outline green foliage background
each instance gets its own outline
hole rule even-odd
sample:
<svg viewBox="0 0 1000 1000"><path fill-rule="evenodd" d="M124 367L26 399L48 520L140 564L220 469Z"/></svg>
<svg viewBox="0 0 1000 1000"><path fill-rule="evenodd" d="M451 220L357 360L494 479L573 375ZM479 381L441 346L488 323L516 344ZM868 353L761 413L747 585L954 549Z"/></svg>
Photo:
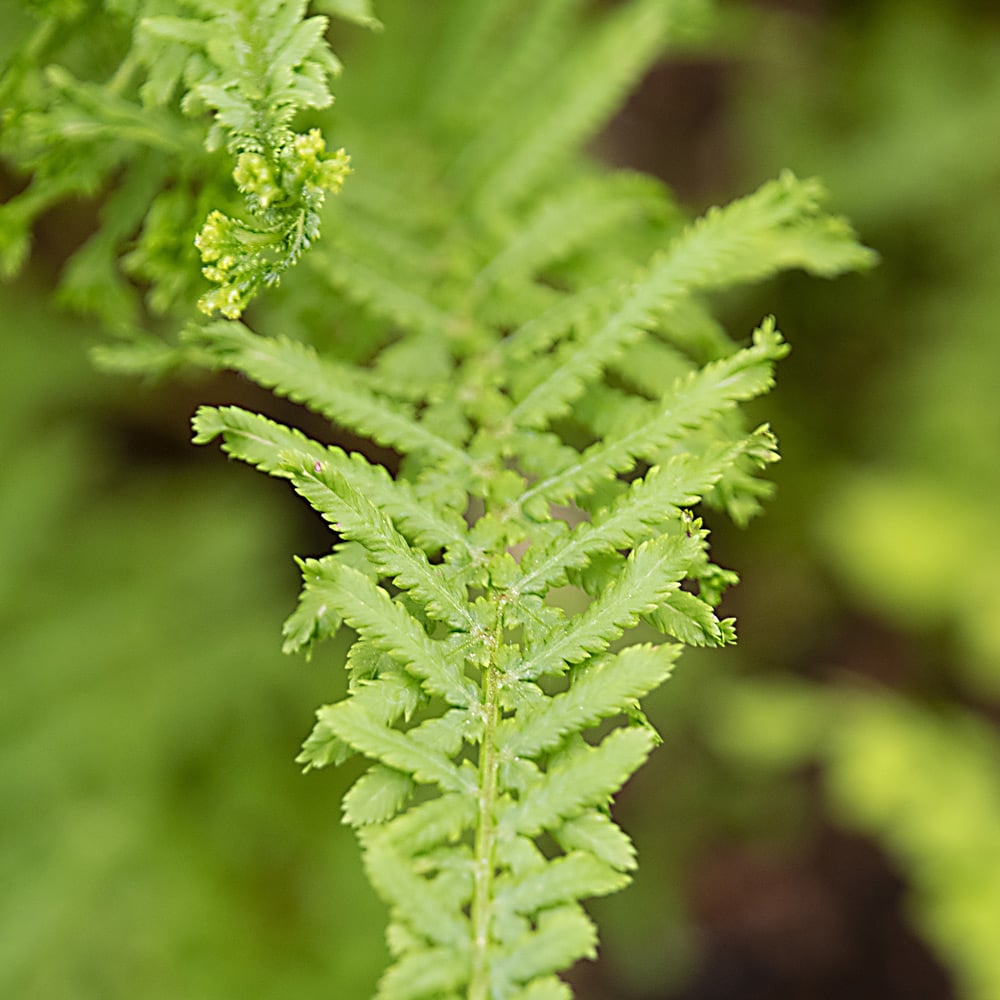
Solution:
<svg viewBox="0 0 1000 1000"><path fill-rule="evenodd" d="M737 651L689 660L649 707L667 742L623 796L618 814L640 847L640 879L626 894L594 904L604 928L603 967L576 976L581 997L708 996L706 965L716 962L690 873L711 866L711 849L801 861L829 827L873 837L905 884L901 915L928 944L962 1000L996 1000L1000 976L994 945L1000 914L1000 743L995 724L1000 686L1000 543L996 525L1000 412L994 396L1000 364L995 290L1000 284L1000 153L990 139L1000 112L1000 25L989 5L883 2L855 5L813 4L796 11L733 6L717 46L690 58L710 70L721 100L709 121L723 165L693 197L720 201L789 165L800 175L821 174L883 264L877 273L826 287L793 278L727 306L740 319L774 309L795 348L779 379L780 493L751 533L716 539L716 558L745 570L730 607L743 624ZM332 656L306 664L280 657L278 627L294 603L298 576L286 553L310 551L309 522L279 486L187 447L187 420L195 401L233 393L215 383L151 390L95 374L85 357L97 329L68 319L49 304L47 272L64 254L58 225L73 232L73 212L50 222L41 267L0 294L4 419L0 433L0 623L3 667L0 715L0 995L41 1000L316 995L364 998L384 964L381 911L361 873L353 836L339 824L339 798L354 775L329 771L302 776L292 762L315 705L339 694L340 673ZM699 147L651 151L670 182ZM754 997L752 982L738 977L728 997ZM604 145L627 156L627 132L620 129ZM884 960L872 958L869 982L884 982ZM676 108L689 99L681 90L660 95Z"/></svg>

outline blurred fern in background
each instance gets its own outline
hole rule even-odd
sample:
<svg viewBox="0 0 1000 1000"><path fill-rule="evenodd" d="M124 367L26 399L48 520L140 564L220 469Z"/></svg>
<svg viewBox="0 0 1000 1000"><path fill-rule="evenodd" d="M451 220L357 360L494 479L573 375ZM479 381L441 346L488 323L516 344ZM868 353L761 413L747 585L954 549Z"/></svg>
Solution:
<svg viewBox="0 0 1000 1000"><path fill-rule="evenodd" d="M358 997L382 960L378 911L354 863L354 839L338 828L336 801L350 775L305 780L289 761L314 703L341 682L333 670L299 669L294 677L278 651L273 626L294 602L295 572L274 573L295 533L276 498L224 470L191 462L183 452L185 412L163 394L136 399L118 380L97 378L82 352L89 331L52 313L27 285L16 298L3 291L5 397L2 568L3 697L0 701L0 795L4 804L0 839L0 995L45 1000L66 998L287 996L289 991L318 992L333 978ZM174 421L180 433L159 441L159 461L128 440ZM352 901L351 909L330 905L322 888L336 882Z"/></svg>
<svg viewBox="0 0 1000 1000"><path fill-rule="evenodd" d="M880 271L850 296L783 280L782 306L812 329L798 346L777 402L787 409L779 497L772 525L800 525L802 530L766 531L735 558L761 571L772 606L753 600L742 616L758 624L739 652L767 670L767 680L721 678L713 713L698 713L726 758L744 768L752 760L792 780L810 760L823 765L830 814L837 824L877 839L908 885L904 914L948 969L960 1000L988 1000L1000 995L1000 965L993 942L1000 919L1000 737L995 726L1000 693L1000 540L996 499L1000 494L1000 330L997 320L1000 256L1000 148L992 139L1000 113L1000 19L992 5L884 2L837 10L769 13L761 21L733 116L753 173L781 164L825 175L846 210L884 256ZM781 682L775 668L824 683Z"/></svg>

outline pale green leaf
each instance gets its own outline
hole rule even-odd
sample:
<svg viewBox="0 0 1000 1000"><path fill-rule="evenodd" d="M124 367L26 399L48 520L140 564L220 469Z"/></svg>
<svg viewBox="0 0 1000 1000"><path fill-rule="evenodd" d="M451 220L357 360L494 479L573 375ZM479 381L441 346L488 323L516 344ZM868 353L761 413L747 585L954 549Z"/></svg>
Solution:
<svg viewBox="0 0 1000 1000"><path fill-rule="evenodd" d="M499 822L501 830L532 835L558 827L561 822L575 817L588 808L605 805L626 780L645 760L654 745L655 736L646 728L632 727L612 731L596 748L584 744L563 756L547 771L537 785L517 802L501 810Z"/></svg>
<svg viewBox="0 0 1000 1000"><path fill-rule="evenodd" d="M533 679L544 674L561 673L567 664L579 662L594 653L602 651L627 628L636 624L638 618L659 606L676 590L700 552L701 539L682 535L660 537L644 543L631 553L619 575L606 583L602 592L588 607L545 641L526 650L522 662L511 671L519 679Z"/></svg>
<svg viewBox="0 0 1000 1000"><path fill-rule="evenodd" d="M353 784L343 799L344 821L353 826L362 826L384 823L397 813L413 791L414 785L409 775L376 763Z"/></svg>
<svg viewBox="0 0 1000 1000"><path fill-rule="evenodd" d="M554 748L568 734L594 726L602 719L623 712L669 677L679 651L679 647L641 645L628 647L616 655L592 660L573 671L569 688L542 703L534 710L501 729L499 743L505 752L527 757L535 757L542 751Z"/></svg>
<svg viewBox="0 0 1000 1000"><path fill-rule="evenodd" d="M470 795L475 789L475 778L465 769L461 769L442 753L431 750L405 733L388 727L359 705L356 698L349 699L321 709L318 716L331 732L359 752L392 768L411 774L418 782L436 784L445 791L459 791Z"/></svg>

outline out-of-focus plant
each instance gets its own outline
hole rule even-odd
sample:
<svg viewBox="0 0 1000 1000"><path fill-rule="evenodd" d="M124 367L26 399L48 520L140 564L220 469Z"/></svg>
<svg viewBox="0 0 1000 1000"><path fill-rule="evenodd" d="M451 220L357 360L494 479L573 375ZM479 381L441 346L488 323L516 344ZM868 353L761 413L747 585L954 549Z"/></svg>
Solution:
<svg viewBox="0 0 1000 1000"><path fill-rule="evenodd" d="M1000 564L1000 536L992 527L1000 484L1000 406L995 402L1000 349L995 307L1000 271L1000 246L995 238L1000 222L1000 148L984 139L1000 116L1000 25L993 16L951 4L884 2L847 15L835 26L788 26L769 37L773 49L759 62L768 103L743 108L751 148L762 164L779 160L833 177L840 202L874 234L888 261L858 301L823 300L823 327L843 331L844 349L839 369L850 402L836 410L838 454L821 451L836 468L836 480L818 512L819 541L831 565L867 605L904 628L928 635L947 627L954 631L956 680L985 695L1000 693L1000 596L991 583ZM831 353L822 341L802 350L818 360ZM782 66L786 86L767 75Z"/></svg>
<svg viewBox="0 0 1000 1000"><path fill-rule="evenodd" d="M814 526L790 542L777 533L768 540L798 573L832 574L859 620L877 620L909 638L917 658L876 668L898 691L852 681L849 654L827 649L810 669L837 666L836 683L812 686L745 680L717 690L717 744L730 759L792 766L814 759L824 762L831 804L839 821L879 839L912 888L908 906L915 925L949 967L963 1000L990 1000L1000 994L994 935L999 924L1000 742L988 712L1000 693L1000 534L997 530L1000 456L1000 334L996 308L1000 274L1000 146L990 140L1000 119L1000 23L988 8L891 1L824 15L771 15L762 23L754 65L760 90L739 105L738 120L746 125L745 147L761 170L778 161L831 177L840 201L884 254L885 265L856 297L842 298L784 283L781 295L792 316L809 313L821 335L803 344L782 399L802 418L789 447L801 461L788 464L783 488L785 520ZM775 660L802 655L778 634L776 617L767 646ZM809 628L807 608L796 641Z"/></svg>
<svg viewBox="0 0 1000 1000"><path fill-rule="evenodd" d="M166 429L168 412L181 424L186 413L161 394L137 400L122 381L96 377L83 351L95 331L52 310L41 282L25 282L14 292L0 288L5 416L0 435L0 630L3 636L0 708L0 883L0 996L52 1000L171 1000L182 995L221 1000L242 994L278 999L296 993L319 994L334 977L348 996L361 996L381 961L379 907L356 870L354 839L337 831L335 801L350 776L322 776L323 794L274 753L274 746L294 746L311 707L340 683L336 672L314 668L289 679L288 664L274 647L272 625L294 601L294 571L274 573L274 561L296 537L278 501L228 472L183 460L184 435ZM321 887L336 883L353 901L350 909L332 905ZM150 435L165 457L155 458L132 438Z"/></svg>

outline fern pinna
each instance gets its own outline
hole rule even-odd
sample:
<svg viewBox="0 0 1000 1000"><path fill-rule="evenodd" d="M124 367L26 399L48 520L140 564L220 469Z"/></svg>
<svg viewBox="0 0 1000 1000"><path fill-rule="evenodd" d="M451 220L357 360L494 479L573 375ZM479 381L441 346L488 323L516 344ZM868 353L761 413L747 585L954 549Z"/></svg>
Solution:
<svg viewBox="0 0 1000 1000"><path fill-rule="evenodd" d="M179 346L121 320L122 343L103 357L122 367L160 372L180 359L233 370L329 419L335 441L347 431L378 444L386 465L235 406L203 407L195 416L195 437L284 480L329 523L335 538L330 555L302 560L303 595L284 629L286 650L309 650L344 626L352 630L346 698L323 708L298 760L308 769L362 755L371 765L344 798L344 819L357 829L370 879L389 907L392 964L378 985L378 1000L566 1000L571 990L556 974L596 949L596 933L580 901L624 887L636 862L631 842L609 814L612 797L659 741L639 702L668 677L682 645L723 645L734 640L734 624L714 611L735 574L712 563L699 505L721 508L742 524L769 489L756 473L777 457L768 427L747 430L738 406L768 390L785 345L770 318L739 348L705 308L704 296L797 266L827 277L871 263L846 223L821 212L822 187L787 174L689 226L663 186L635 173L603 171L579 151L672 37L700 19L698 0L638 0L593 6L580 0L378 5L386 31L352 52L335 108L316 117L350 149L356 172L324 213L322 242L286 273L318 226L322 191L339 187L346 161L325 156L314 134L290 132L290 113L328 104L319 22L295 4L184 0L187 22L158 13L140 22L132 68L145 64L153 39L170 58L153 73L142 99L179 143L190 125L167 110L183 82L185 115L214 112L232 158L223 169L242 189L251 220L211 214L198 240L211 289L201 306L234 318L262 286L272 290L252 306L252 327L235 318L190 323ZM179 181L122 196L120 237L136 220L143 197L156 196L132 257L133 273L150 280L154 306L189 281L165 251L180 244L163 209L187 194ZM14 121L26 138L84 107L89 90L65 84L72 103ZM114 136L124 108L93 101L84 109ZM366 3L328 0L320 7L370 22ZM188 238L206 216L187 206ZM112 170L122 152L113 144L101 167ZM212 172L200 159L178 177ZM119 141L141 144L145 135L126 129Z"/></svg>

